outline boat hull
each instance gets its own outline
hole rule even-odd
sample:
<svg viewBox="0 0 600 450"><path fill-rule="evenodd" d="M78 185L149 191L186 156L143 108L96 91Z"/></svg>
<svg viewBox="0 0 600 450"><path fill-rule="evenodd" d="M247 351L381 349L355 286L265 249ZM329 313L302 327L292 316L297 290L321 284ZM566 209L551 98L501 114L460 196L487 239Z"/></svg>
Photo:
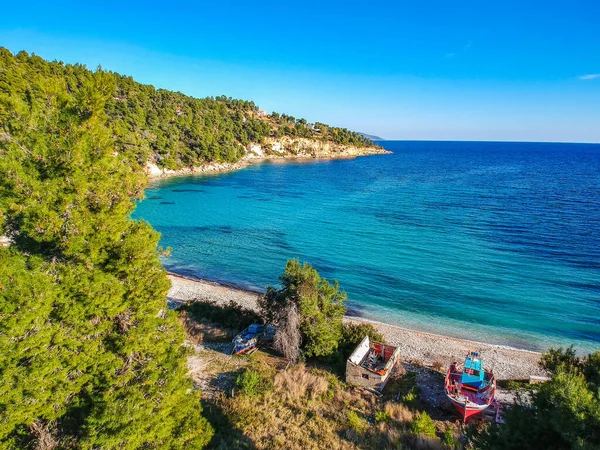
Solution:
<svg viewBox="0 0 600 450"><path fill-rule="evenodd" d="M467 405L463 402L457 400L448 395L447 396L452 404L460 414L463 418L463 421L465 421L469 418L477 415L481 413L487 409L490 405Z"/></svg>
<svg viewBox="0 0 600 450"><path fill-rule="evenodd" d="M238 345L234 345L233 352L234 354L238 355L243 354L257 347L257 343L256 341L251 343L246 343Z"/></svg>

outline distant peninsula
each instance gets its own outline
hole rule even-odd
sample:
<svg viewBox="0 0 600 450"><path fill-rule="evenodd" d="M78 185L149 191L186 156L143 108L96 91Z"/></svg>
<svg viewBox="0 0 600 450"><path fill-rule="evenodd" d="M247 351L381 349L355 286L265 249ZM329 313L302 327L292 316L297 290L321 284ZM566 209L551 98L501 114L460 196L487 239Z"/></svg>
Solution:
<svg viewBox="0 0 600 450"><path fill-rule="evenodd" d="M378 136L364 133L360 132L357 133L359 134L365 138L372 141L380 141L387 140L383 138Z"/></svg>

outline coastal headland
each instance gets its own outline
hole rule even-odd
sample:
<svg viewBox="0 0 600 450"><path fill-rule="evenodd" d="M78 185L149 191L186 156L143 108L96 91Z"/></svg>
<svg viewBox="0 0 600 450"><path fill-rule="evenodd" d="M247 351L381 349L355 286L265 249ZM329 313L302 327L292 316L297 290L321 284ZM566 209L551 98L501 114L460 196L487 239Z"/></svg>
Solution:
<svg viewBox="0 0 600 450"><path fill-rule="evenodd" d="M532 375L536 376L545 375L538 364L540 353L498 346L412 330L375 322L370 322L382 333L388 343L400 347L401 358L405 361L419 363L427 366L442 365L447 368L453 361L461 360L469 350L479 350L499 379L526 379ZM205 280L186 277L173 273L169 273L171 288L168 294L168 299L172 305L196 301L212 301L222 305L232 301L246 308L258 310L257 302L262 292L245 290ZM353 317L346 317L345 320L351 322L359 322L364 320Z"/></svg>
<svg viewBox="0 0 600 450"><path fill-rule="evenodd" d="M267 161L305 160L324 159L344 159L381 154L387 154L392 153L382 147L374 146L359 147L349 144L340 144L316 139L283 137L279 139L267 138L263 144L248 144L245 156L236 162L214 162L177 169L171 169L161 168L153 162L148 162L145 169L150 179L166 178L180 176L226 173L242 169L250 165Z"/></svg>

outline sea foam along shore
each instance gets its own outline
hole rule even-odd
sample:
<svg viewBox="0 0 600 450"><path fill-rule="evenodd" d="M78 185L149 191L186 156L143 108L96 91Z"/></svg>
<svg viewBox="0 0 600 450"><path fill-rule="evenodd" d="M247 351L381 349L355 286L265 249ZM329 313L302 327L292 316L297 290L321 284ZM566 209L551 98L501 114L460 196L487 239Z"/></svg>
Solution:
<svg viewBox="0 0 600 450"><path fill-rule="evenodd" d="M445 368L454 361L459 361L464 357L468 350L480 351L487 365L492 368L498 379L526 379L531 375L545 375L538 365L540 353L497 346L402 328L381 323L369 321L381 332L389 344L399 346L401 356L404 361L420 362L428 366L441 363ZM172 284L168 297L169 301L173 304L195 301L213 301L220 305L233 301L244 307L256 310L260 292L244 290L204 280L185 277L172 273L168 274ZM365 320L346 316L345 321L359 323Z"/></svg>

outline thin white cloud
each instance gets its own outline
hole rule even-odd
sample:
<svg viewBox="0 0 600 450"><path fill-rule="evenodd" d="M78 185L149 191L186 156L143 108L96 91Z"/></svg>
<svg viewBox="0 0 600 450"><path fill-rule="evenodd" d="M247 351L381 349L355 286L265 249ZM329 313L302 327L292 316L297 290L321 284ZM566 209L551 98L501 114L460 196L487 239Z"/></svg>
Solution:
<svg viewBox="0 0 600 450"><path fill-rule="evenodd" d="M461 49L450 52L445 53L444 56L446 58L451 58L460 56L463 53L469 50L473 44L473 40L469 40Z"/></svg>
<svg viewBox="0 0 600 450"><path fill-rule="evenodd" d="M600 73L595 73L597 74L587 74L579 76L578 79L583 80L591 80L600 78Z"/></svg>

